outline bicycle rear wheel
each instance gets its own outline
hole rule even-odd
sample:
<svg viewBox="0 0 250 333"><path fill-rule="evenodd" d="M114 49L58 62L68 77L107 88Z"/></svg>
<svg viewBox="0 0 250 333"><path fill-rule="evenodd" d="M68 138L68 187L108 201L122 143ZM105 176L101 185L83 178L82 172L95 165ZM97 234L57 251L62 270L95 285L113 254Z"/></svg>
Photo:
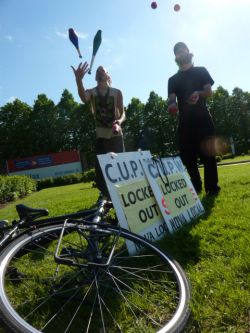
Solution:
<svg viewBox="0 0 250 333"><path fill-rule="evenodd" d="M188 283L185 274L179 265L165 253L145 239L121 228L108 225L80 225L72 223L66 227L59 244L59 235L62 229L62 225L56 225L28 233L10 243L4 250L0 257L0 318L7 329L12 332L51 332L55 333L68 332L76 333L81 332L101 333L130 332L160 333L175 332L180 332L186 323L189 314L188 305L190 295ZM133 242L140 251L134 255L129 255L126 246L127 241ZM56 261L54 255L58 252Z"/></svg>

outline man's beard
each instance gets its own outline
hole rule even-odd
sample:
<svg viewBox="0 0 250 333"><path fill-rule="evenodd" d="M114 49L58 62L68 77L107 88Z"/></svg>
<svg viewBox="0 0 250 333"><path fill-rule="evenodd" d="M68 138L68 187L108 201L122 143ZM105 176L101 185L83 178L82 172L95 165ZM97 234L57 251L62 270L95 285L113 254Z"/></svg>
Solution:
<svg viewBox="0 0 250 333"><path fill-rule="evenodd" d="M106 77L104 74L97 74L97 80L100 81L105 81Z"/></svg>
<svg viewBox="0 0 250 333"><path fill-rule="evenodd" d="M178 66L181 66L192 63L193 54L191 53L184 53L186 54L182 54L178 59L176 57L175 60Z"/></svg>

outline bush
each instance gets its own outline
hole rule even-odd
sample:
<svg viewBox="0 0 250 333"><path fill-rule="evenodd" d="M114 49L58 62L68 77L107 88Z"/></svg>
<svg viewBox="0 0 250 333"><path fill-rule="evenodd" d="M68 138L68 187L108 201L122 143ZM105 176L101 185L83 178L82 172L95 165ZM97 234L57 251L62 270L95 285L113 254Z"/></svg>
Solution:
<svg viewBox="0 0 250 333"><path fill-rule="evenodd" d="M54 183L54 179L51 177L50 177L37 181L37 190L40 190L45 188L49 188L55 186Z"/></svg>
<svg viewBox="0 0 250 333"><path fill-rule="evenodd" d="M88 182L95 181L95 169L91 169L83 173L82 181L84 182Z"/></svg>
<svg viewBox="0 0 250 333"><path fill-rule="evenodd" d="M48 178L42 179L37 181L37 189L40 190L46 188L58 186L62 186L67 185L74 184L82 182L89 182L94 181L95 177L95 171L96 170L92 169L82 173L77 173L69 175L62 176L54 178Z"/></svg>
<svg viewBox="0 0 250 333"><path fill-rule="evenodd" d="M223 157L219 155L217 156L216 157L216 162L221 162L222 158Z"/></svg>
<svg viewBox="0 0 250 333"><path fill-rule="evenodd" d="M27 176L0 176L0 203L4 203L10 201L17 200L15 199L21 198L34 191L36 191L36 181L31 178Z"/></svg>
<svg viewBox="0 0 250 333"><path fill-rule="evenodd" d="M222 156L223 161L225 159L230 159L235 157L235 155L231 153L229 153Z"/></svg>

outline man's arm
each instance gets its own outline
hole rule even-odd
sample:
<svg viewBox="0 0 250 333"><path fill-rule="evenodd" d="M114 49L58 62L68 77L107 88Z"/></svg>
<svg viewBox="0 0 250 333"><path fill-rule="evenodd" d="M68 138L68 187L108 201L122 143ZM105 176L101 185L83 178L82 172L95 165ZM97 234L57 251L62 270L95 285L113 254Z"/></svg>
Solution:
<svg viewBox="0 0 250 333"><path fill-rule="evenodd" d="M176 114L178 110L177 101L176 102L177 97L176 94L175 81L173 77L170 77L168 81L168 93L167 108L167 112L171 113L172 114Z"/></svg>
<svg viewBox="0 0 250 333"><path fill-rule="evenodd" d="M123 98L122 93L119 89L118 91L117 98L117 106L119 110L120 118L115 121L119 123L120 126L121 124L125 119L125 113L123 103Z"/></svg>
<svg viewBox="0 0 250 333"><path fill-rule="evenodd" d="M176 101L176 94L172 93L171 93L168 98L167 105L168 105L167 110L167 112L173 115L176 115L178 111L178 107Z"/></svg>
<svg viewBox="0 0 250 333"><path fill-rule="evenodd" d="M212 96L212 91L211 84L206 84L203 86L203 90L198 91L194 91L190 97L189 98L189 104L196 104L198 101L200 97L205 99Z"/></svg>
<svg viewBox="0 0 250 333"><path fill-rule="evenodd" d="M176 104L176 94L172 93L168 96L168 106L172 104Z"/></svg>
<svg viewBox="0 0 250 333"><path fill-rule="evenodd" d="M203 90L199 91L198 90L199 97L207 98L212 96L212 89L211 84L206 84L203 86Z"/></svg>

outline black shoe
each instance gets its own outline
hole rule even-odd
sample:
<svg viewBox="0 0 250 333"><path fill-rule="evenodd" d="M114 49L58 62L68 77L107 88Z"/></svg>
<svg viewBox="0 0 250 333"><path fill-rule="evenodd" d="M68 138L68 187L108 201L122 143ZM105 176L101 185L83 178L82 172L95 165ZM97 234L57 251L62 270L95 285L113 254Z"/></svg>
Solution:
<svg viewBox="0 0 250 333"><path fill-rule="evenodd" d="M217 187L208 191L207 191L206 195L207 193L207 196L214 196L218 195L221 189L219 186L215 186Z"/></svg>

